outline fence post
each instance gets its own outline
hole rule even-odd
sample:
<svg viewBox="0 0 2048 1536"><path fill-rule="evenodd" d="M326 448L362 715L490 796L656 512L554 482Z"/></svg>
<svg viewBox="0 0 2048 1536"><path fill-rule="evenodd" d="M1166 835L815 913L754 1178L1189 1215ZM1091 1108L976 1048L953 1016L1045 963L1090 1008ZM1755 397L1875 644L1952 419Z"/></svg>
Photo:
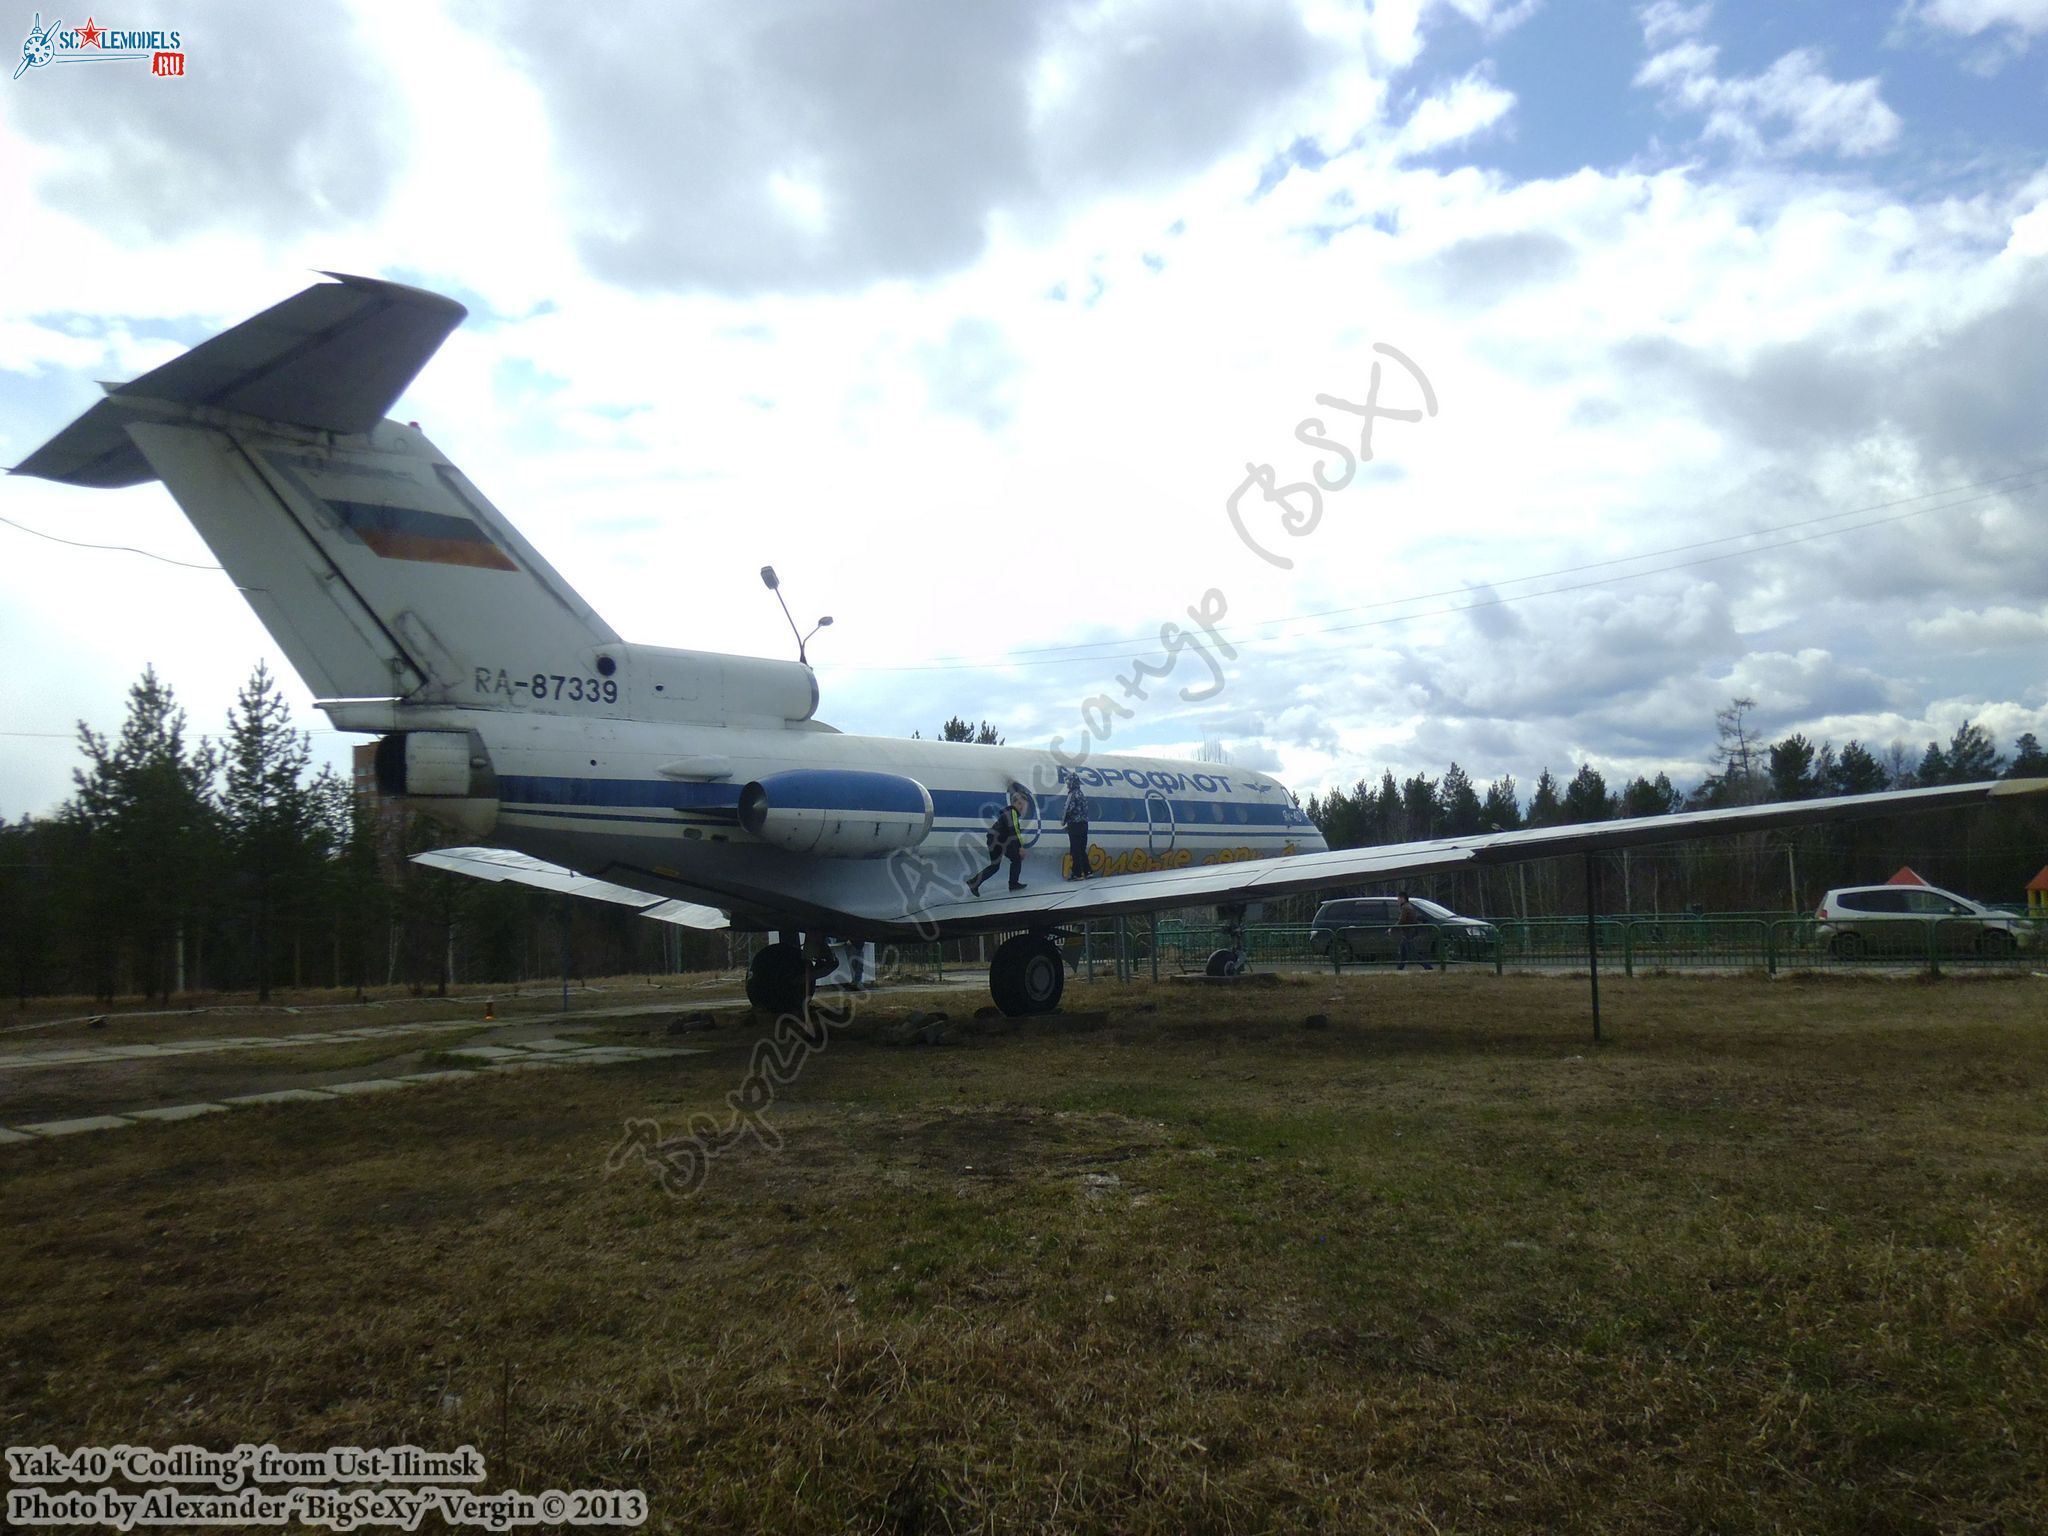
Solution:
<svg viewBox="0 0 2048 1536"><path fill-rule="evenodd" d="M1633 947L1635 924L1632 919L1625 919L1623 925L1623 952L1625 977L1634 978L1633 962L1634 958Z"/></svg>
<svg viewBox="0 0 2048 1536"><path fill-rule="evenodd" d="M1778 969L1777 958L1777 923L1768 919L1764 919L1764 944L1766 960L1767 975L1775 977Z"/></svg>
<svg viewBox="0 0 2048 1536"><path fill-rule="evenodd" d="M1927 924L1928 944L1928 968L1930 976L1938 977L1942 974L1939 959L1939 931L1942 919L1934 918Z"/></svg>

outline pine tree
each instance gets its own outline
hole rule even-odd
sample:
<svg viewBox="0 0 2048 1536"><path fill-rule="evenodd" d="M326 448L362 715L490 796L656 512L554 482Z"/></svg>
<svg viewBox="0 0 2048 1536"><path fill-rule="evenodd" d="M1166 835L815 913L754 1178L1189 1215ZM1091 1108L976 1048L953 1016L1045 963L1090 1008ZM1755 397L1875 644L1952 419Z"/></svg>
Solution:
<svg viewBox="0 0 2048 1536"><path fill-rule="evenodd" d="M1772 799L1784 801L1803 800L1817 795L1823 791L1815 772L1816 751L1812 743L1801 734L1796 733L1770 746L1768 752L1768 775Z"/></svg>
<svg viewBox="0 0 2048 1536"><path fill-rule="evenodd" d="M1659 772L1653 780L1639 775L1626 786L1620 798L1618 813L1623 819L1670 814L1679 808L1683 799L1674 788L1667 774Z"/></svg>
<svg viewBox="0 0 2048 1536"><path fill-rule="evenodd" d="M289 706L261 661L228 714L222 813L243 915L252 937L259 1000L268 1002L273 971L272 952L277 932L300 916L305 886L318 872L319 848L313 799L301 781L311 757L310 737L292 730Z"/></svg>
<svg viewBox="0 0 2048 1536"><path fill-rule="evenodd" d="M2003 760L1988 732L1974 722L1966 721L1952 736L1946 755L1948 782L1958 784L1979 782L1999 777L2004 766Z"/></svg>
<svg viewBox="0 0 2048 1536"><path fill-rule="evenodd" d="M1857 795L1882 792L1892 781L1884 765L1858 741L1853 739L1844 746L1834 765L1834 771L1828 786L1828 792L1837 795Z"/></svg>
<svg viewBox="0 0 2048 1536"><path fill-rule="evenodd" d="M120 959L125 952L145 995L168 995L178 976L181 943L195 920L216 826L211 793L216 761L207 742L189 751L184 740L186 718L170 690L148 667L129 693L129 710L118 739L110 742L79 722L80 743L90 766L73 772L77 792L61 814L80 834L79 886L75 914L98 996L110 998L120 983Z"/></svg>
<svg viewBox="0 0 2048 1536"><path fill-rule="evenodd" d="M1755 804L1762 798L1757 746L1747 722L1747 713L1755 708L1754 699L1738 696L1716 714L1717 744L1712 755L1721 770L1707 781L1716 787L1712 797L1713 804Z"/></svg>
<svg viewBox="0 0 2048 1536"><path fill-rule="evenodd" d="M962 742L987 745L1002 745L1003 738L987 720L982 720L978 726L971 725L963 718L956 715L947 720L941 730L940 740L948 742Z"/></svg>
<svg viewBox="0 0 2048 1536"><path fill-rule="evenodd" d="M1483 830L1513 831L1522 825L1522 814L1517 795L1517 785L1512 775L1503 775L1490 785L1482 804Z"/></svg>
<svg viewBox="0 0 2048 1536"><path fill-rule="evenodd" d="M2034 734L2030 732L2021 734L2015 741L2015 754L2006 776L2015 778L2048 776L2048 753L2044 753Z"/></svg>
<svg viewBox="0 0 2048 1536"><path fill-rule="evenodd" d="M1422 840L1439 835L1439 808L1436 782L1418 772L1402 784L1401 801L1406 840Z"/></svg>
<svg viewBox="0 0 2048 1536"><path fill-rule="evenodd" d="M1454 837L1473 835L1483 830L1485 825L1484 808L1470 778L1454 760L1447 768L1438 790L1443 836Z"/></svg>
<svg viewBox="0 0 2048 1536"><path fill-rule="evenodd" d="M1604 777L1586 762L1580 768L1565 793L1563 801L1563 819L1569 823L1583 823L1610 819L1614 813L1613 802L1606 790Z"/></svg>
<svg viewBox="0 0 2048 1536"><path fill-rule="evenodd" d="M1546 766L1541 772L1528 808L1527 825L1534 827L1560 826L1565 819L1561 798L1554 778Z"/></svg>

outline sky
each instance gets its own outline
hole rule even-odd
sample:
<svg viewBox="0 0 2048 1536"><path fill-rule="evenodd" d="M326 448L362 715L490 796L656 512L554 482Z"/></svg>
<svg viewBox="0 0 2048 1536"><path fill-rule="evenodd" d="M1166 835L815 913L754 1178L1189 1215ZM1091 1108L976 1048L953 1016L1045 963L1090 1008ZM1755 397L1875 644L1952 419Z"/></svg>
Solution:
<svg viewBox="0 0 2048 1536"><path fill-rule="evenodd" d="M120 58L22 68L0 91L0 464L18 463L99 394L334 270L398 279L457 297L471 315L398 403L628 640L786 657L795 643L756 570L771 562L813 641L824 719L849 732L930 736L952 714L993 721L1010 742L1226 756L1303 792L1459 764L1481 785L1504 773L1705 774L1718 707L1747 696L1759 731L1919 749L1975 719L2001 742L2048 725L2048 0L1908 0L1903 4L1249 0L769 0L570 11L534 0L217 2L93 15L100 28L177 30L181 78ZM195 733L216 735L251 668L267 660L326 762L347 750L158 484L101 493L8 477L0 501L0 817L50 814L70 792L78 722L112 731L145 664L174 688ZM0 14L4 46L72 10Z"/></svg>

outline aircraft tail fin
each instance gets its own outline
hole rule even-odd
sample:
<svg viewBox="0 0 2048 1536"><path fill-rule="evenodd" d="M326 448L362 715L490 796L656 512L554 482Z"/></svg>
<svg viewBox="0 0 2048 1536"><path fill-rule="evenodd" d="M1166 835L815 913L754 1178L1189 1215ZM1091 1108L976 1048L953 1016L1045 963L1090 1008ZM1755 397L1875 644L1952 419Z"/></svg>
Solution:
<svg viewBox="0 0 2048 1536"><path fill-rule="evenodd" d="M346 276L308 289L110 393L15 470L84 487L115 487L161 478L317 698L549 709L555 701L513 680L590 671L594 649L619 638L418 429L381 418L466 313L452 300L398 284Z"/></svg>

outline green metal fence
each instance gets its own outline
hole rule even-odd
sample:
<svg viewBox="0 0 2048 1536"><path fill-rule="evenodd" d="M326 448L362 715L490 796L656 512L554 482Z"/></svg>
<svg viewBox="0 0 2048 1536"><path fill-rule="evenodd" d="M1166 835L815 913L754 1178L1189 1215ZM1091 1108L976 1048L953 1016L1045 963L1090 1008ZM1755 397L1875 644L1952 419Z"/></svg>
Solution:
<svg viewBox="0 0 2048 1536"><path fill-rule="evenodd" d="M1868 968L1971 972L2048 967L2048 918L1947 918L1844 925L1786 913L1602 916L1595 926L1600 966L1631 975L1658 971L1754 969L1774 974L1785 969L1855 970ZM1410 930L1406 963L1452 969L1480 965L1497 970L1587 966L1589 927L1583 918L1496 921L1492 934L1447 939L1450 928ZM1384 969L1402 963L1401 930L1386 925L1338 930L1338 944L1313 945L1308 925L1253 925L1244 930L1245 949L1252 964L1318 964L1334 969ZM1230 947L1230 934L1220 926L1161 920L1157 929L1161 965L1181 970L1199 970L1213 950Z"/></svg>

